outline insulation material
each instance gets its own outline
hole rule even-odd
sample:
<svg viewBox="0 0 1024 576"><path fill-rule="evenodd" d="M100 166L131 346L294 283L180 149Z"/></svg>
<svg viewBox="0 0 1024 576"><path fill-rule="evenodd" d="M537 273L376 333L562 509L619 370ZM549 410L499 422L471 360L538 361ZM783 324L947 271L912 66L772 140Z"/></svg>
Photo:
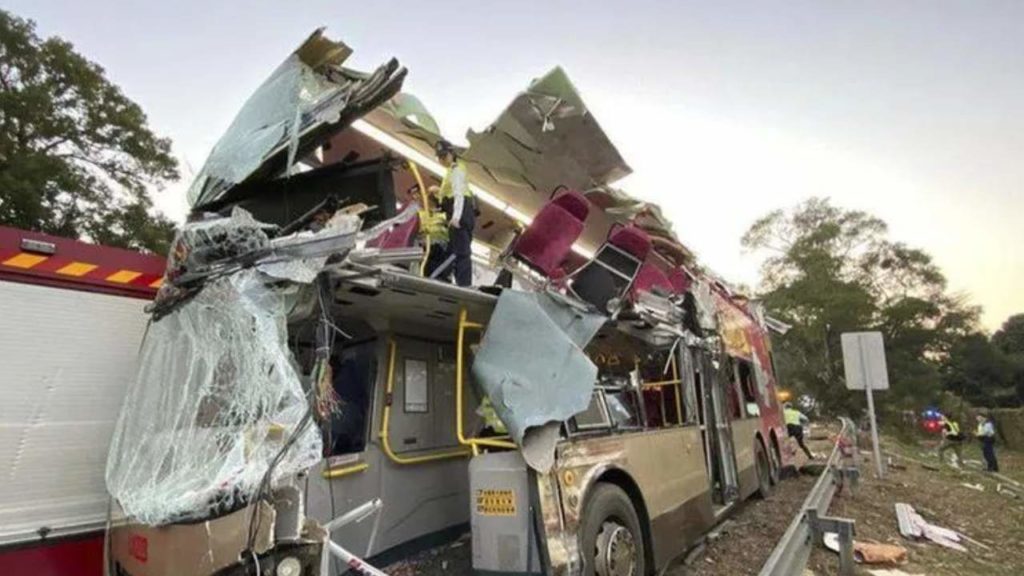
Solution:
<svg viewBox="0 0 1024 576"><path fill-rule="evenodd" d="M272 481L292 475L319 462L322 442L315 426L302 426L309 407L286 343L286 294L268 285L266 277L257 270L249 269L211 281L193 298L151 325L141 349L139 372L127 395L112 441L106 472L107 488L131 519L150 525L201 519L237 508L251 501L270 465L294 433L299 435L273 470Z"/></svg>
<svg viewBox="0 0 1024 576"><path fill-rule="evenodd" d="M515 442L523 446L528 430L553 422L562 422L587 408L597 376L597 368L582 350L606 320L604 316L581 310L558 296L547 292L524 292L505 289L500 296L472 367L473 376L489 397L498 415L505 424ZM532 435L541 445L524 446L523 452L530 466L543 471L550 466L557 435L541 433Z"/></svg>

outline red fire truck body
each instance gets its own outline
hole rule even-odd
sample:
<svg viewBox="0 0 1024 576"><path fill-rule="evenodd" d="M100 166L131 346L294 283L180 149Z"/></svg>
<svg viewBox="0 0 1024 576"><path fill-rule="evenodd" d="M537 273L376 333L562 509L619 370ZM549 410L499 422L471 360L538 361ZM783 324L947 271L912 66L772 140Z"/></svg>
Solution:
<svg viewBox="0 0 1024 576"><path fill-rule="evenodd" d="M134 373L138 348L149 319L143 309L159 287L166 261L160 257L0 226L0 414L0 572L7 576L101 575L102 571L103 532L108 512L108 495L103 481L109 440L127 387Z"/></svg>

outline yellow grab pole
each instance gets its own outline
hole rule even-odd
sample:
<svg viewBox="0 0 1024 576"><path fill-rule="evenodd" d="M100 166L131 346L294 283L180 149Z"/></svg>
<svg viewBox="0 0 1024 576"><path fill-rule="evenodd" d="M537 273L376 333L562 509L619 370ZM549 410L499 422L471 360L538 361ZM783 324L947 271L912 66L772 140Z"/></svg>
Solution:
<svg viewBox="0 0 1024 576"><path fill-rule="evenodd" d="M401 456L394 452L390 444L388 431L390 418L391 400L394 384L394 376L397 345L394 339L389 339L389 359L385 398L383 409L382 424L379 434L382 448L389 459L398 464L414 464L451 458L469 456L469 451L462 449L412 456Z"/></svg>
<svg viewBox="0 0 1024 576"><path fill-rule="evenodd" d="M676 383L676 401L678 424L681 425L684 423L684 419L682 411L682 406L681 397L683 393L682 382L679 376L677 362L677 356L673 355L671 365L672 365L673 377Z"/></svg>
<svg viewBox="0 0 1024 576"><path fill-rule="evenodd" d="M460 310L458 321L456 361L456 432L460 444L472 447L475 454L478 446L487 446L501 448L517 449L519 447L514 442L492 438L466 438L464 432L463 412L464 400L464 376L463 378L465 333L466 328L473 328L478 329L483 328L482 324L474 323L466 321L467 312L464 308Z"/></svg>
<svg viewBox="0 0 1024 576"><path fill-rule="evenodd" d="M430 208L428 194L423 180L416 164L410 160L408 165L415 179L420 190L421 199L424 212L428 215L430 214ZM430 235L424 234L425 241L424 248L424 254L420 266L420 276L426 276L426 268L431 248ZM425 223L421 222L421 229Z"/></svg>

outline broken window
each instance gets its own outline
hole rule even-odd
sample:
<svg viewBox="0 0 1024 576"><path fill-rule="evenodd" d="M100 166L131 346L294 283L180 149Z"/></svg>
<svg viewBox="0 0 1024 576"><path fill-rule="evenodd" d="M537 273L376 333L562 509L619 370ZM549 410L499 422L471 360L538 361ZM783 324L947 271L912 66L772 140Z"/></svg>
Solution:
<svg viewBox="0 0 1024 576"><path fill-rule="evenodd" d="M572 423L574 431L582 431L606 428L610 425L610 420L604 404L603 392L600 390L595 390L592 395L590 402L586 410L578 414L573 418Z"/></svg>
<svg viewBox="0 0 1024 576"><path fill-rule="evenodd" d="M330 456L361 452L365 449L368 429L371 418L371 400L377 373L376 338L348 345L336 352L332 360L333 378L333 387L338 399L338 406L330 418Z"/></svg>
<svg viewBox="0 0 1024 576"><path fill-rule="evenodd" d="M744 404L744 414L749 417L759 416L760 412L758 403L754 373L752 364L746 360L736 359L737 378Z"/></svg>

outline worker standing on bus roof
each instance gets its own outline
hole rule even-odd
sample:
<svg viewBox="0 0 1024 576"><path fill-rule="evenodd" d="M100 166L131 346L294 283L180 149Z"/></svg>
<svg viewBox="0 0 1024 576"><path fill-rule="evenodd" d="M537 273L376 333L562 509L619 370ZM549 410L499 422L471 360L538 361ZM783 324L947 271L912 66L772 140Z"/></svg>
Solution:
<svg viewBox="0 0 1024 576"><path fill-rule="evenodd" d="M446 269L449 265L454 272L456 284L463 287L470 286L472 282L472 269L471 248L476 217L475 201L469 188L468 175L465 164L458 157L455 147L448 140L440 139L435 146L438 160L447 170L438 191L441 208L446 217L449 230L448 257L442 268L430 276L445 279L450 272Z"/></svg>
<svg viewBox="0 0 1024 576"><path fill-rule="evenodd" d="M988 417L979 414L976 418L978 423L976 433L976 435L982 444L982 450L983 456L986 462L986 470L990 472L998 472L999 469L994 448L995 438L995 427L993 421Z"/></svg>
<svg viewBox="0 0 1024 576"><path fill-rule="evenodd" d="M964 438L959 426L958 422L949 419L943 414L940 421L942 426L942 440L938 450L938 454L940 461L945 462L944 456L946 451L952 449L955 457L954 462L954 467L960 467L962 464L962 453L961 448Z"/></svg>
<svg viewBox="0 0 1024 576"><path fill-rule="evenodd" d="M808 458L813 460L814 456L804 443L804 432L803 428L806 423L810 423L808 417L798 410L794 408L790 402L784 403L784 419L786 426L788 436L795 438L799 446L804 452Z"/></svg>

